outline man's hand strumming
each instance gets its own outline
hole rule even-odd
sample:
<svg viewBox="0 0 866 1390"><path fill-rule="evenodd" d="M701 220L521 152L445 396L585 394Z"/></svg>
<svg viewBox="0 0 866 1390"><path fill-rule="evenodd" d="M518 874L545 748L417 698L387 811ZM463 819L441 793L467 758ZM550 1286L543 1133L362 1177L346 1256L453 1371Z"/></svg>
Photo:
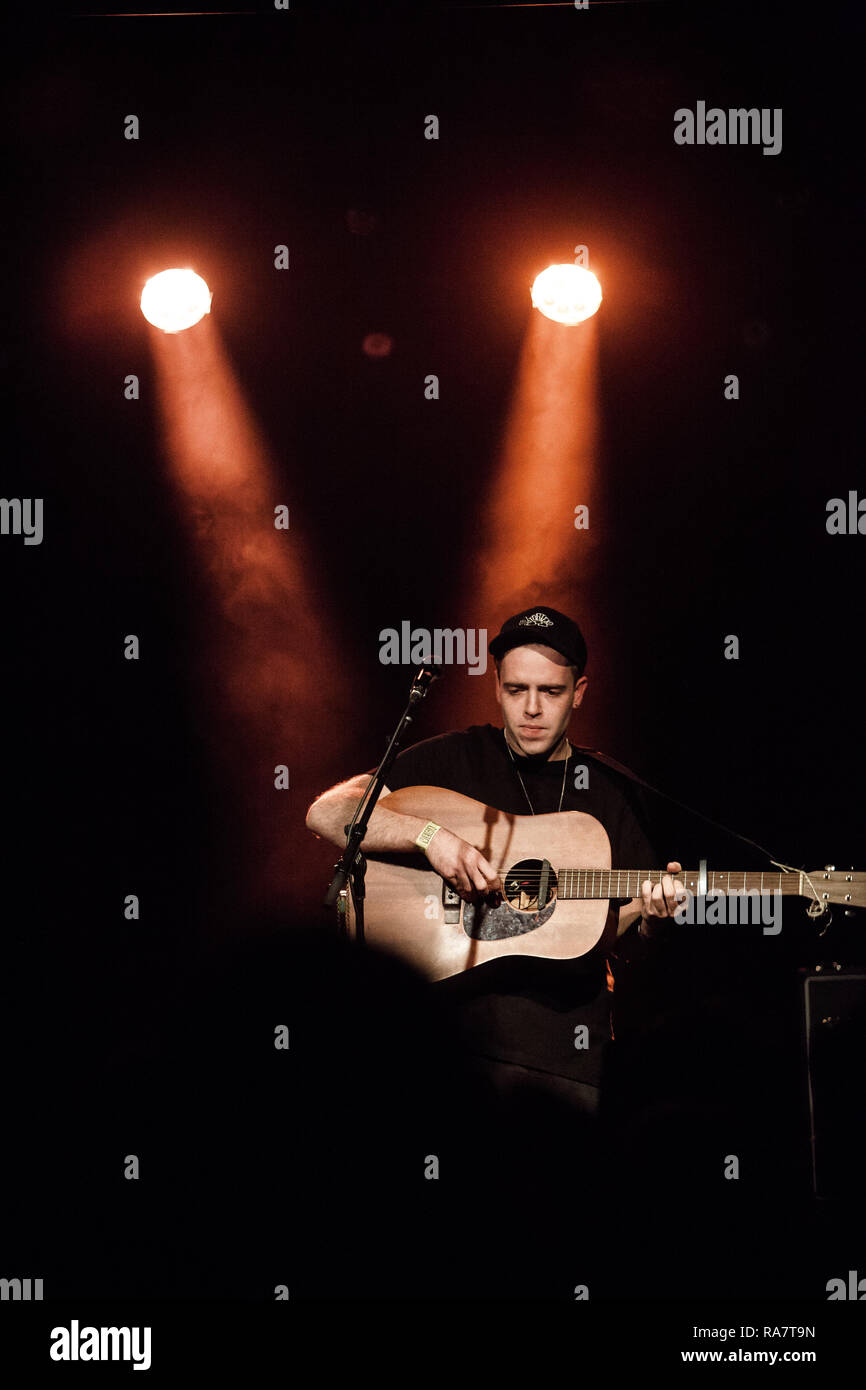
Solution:
<svg viewBox="0 0 866 1390"><path fill-rule="evenodd" d="M432 838L427 849L428 860L437 873L467 901L472 901L491 893L502 893L502 886L499 876L479 850L443 826Z"/></svg>

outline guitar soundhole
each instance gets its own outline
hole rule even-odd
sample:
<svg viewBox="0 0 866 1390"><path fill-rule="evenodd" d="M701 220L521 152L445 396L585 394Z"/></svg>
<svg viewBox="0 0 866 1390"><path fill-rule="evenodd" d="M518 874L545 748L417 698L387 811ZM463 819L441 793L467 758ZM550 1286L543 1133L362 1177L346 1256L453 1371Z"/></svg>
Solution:
<svg viewBox="0 0 866 1390"><path fill-rule="evenodd" d="M495 907L489 900L464 904L462 916L463 928L467 936L481 941L493 941L527 934L546 924L554 914L557 885L557 878L551 866L540 860L525 860L513 865L503 877L504 898ZM540 896L543 900L543 907L539 903Z"/></svg>
<svg viewBox="0 0 866 1390"><path fill-rule="evenodd" d="M556 896L557 880L554 870L549 864L545 867L542 860L525 860L513 865L508 871L503 880L506 901L516 910L533 913L547 907ZM539 894L543 896L543 902L539 903Z"/></svg>

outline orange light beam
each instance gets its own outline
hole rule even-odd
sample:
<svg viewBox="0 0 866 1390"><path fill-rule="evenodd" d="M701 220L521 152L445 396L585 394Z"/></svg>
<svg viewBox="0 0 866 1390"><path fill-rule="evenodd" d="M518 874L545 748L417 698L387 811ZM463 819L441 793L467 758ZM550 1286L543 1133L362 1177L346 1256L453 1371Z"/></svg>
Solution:
<svg viewBox="0 0 866 1390"><path fill-rule="evenodd" d="M315 568L297 531L275 529L275 507L289 504L266 444L246 403L211 317L175 336L149 329L156 366L166 452L173 480L193 529L194 546L213 598L213 611L202 615L209 668L207 679L210 719L219 730L221 756L237 786L237 841L246 847L242 855L250 904L271 909L290 905L308 847L309 834L303 828L305 808L314 793L322 757L333 742L333 730L347 714L335 675L339 668L331 625L317 603ZM275 767L288 767L289 790L279 790L275 785ZM314 791L307 797L304 783L311 778Z"/></svg>
<svg viewBox="0 0 866 1390"><path fill-rule="evenodd" d="M574 326L559 325L533 310L523 344L512 401L503 436L498 467L492 474L490 492L476 531L476 541L462 587L461 613L466 627L487 628L489 641L507 616L538 603L547 603L575 617L586 632L597 534L592 525L598 491L600 426L598 405L597 320L594 316ZM453 725L492 719L495 714L489 680L470 677L452 683L449 713ZM589 528L575 529L576 507L588 507Z"/></svg>

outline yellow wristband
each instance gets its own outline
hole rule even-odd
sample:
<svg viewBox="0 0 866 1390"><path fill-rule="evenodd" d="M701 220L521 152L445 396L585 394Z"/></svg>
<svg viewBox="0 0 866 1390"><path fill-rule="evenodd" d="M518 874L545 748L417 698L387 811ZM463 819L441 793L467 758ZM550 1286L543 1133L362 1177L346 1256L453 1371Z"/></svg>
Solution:
<svg viewBox="0 0 866 1390"><path fill-rule="evenodd" d="M428 820L415 842L427 855L428 846L435 835L442 827L437 824Z"/></svg>

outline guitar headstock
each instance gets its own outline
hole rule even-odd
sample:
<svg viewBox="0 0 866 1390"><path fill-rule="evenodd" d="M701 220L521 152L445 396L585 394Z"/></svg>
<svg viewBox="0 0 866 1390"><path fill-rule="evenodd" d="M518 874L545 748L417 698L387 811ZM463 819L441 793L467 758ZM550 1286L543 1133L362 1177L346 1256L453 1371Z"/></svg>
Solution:
<svg viewBox="0 0 866 1390"><path fill-rule="evenodd" d="M829 865L822 869L809 872L808 877L820 901L850 907L866 907L866 872L859 872L852 870L836 870L835 866ZM803 886L808 890L808 883Z"/></svg>

